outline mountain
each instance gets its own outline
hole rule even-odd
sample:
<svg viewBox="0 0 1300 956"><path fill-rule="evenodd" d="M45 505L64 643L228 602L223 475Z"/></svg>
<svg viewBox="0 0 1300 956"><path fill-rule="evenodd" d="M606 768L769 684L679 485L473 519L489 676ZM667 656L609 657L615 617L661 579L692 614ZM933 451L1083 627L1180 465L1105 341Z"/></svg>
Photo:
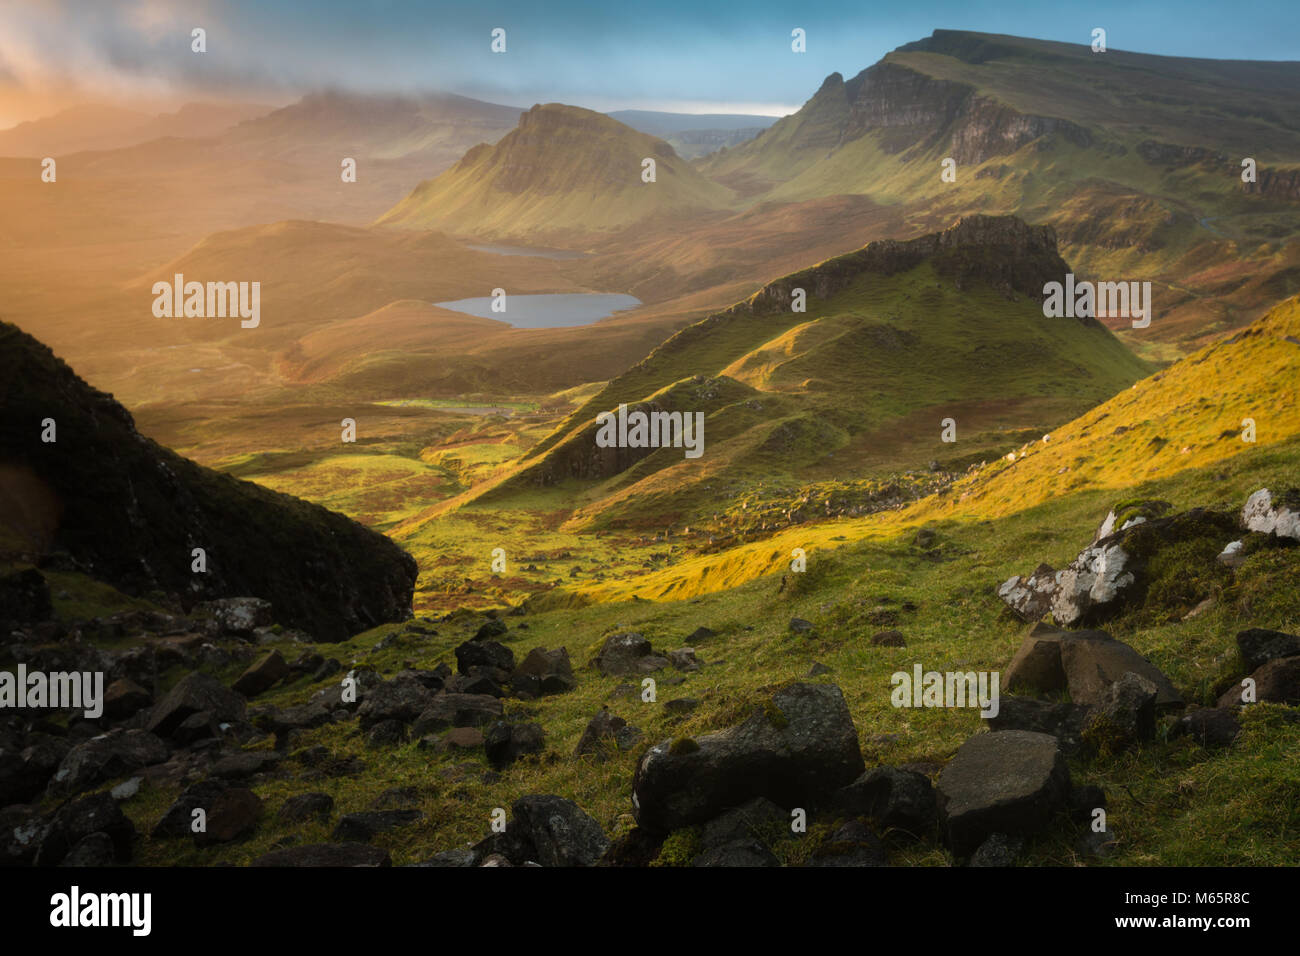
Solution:
<svg viewBox="0 0 1300 956"><path fill-rule="evenodd" d="M543 236L562 244L563 238L612 232L638 223L688 219L727 207L730 191L702 177L690 164L679 158L668 144L597 112L559 104L536 105L520 117L518 126L495 145L478 145L443 175L419 184L411 194L379 219L377 224L438 230L484 237L514 237L540 242ZM644 159L656 161L655 182L642 181Z"/></svg>
<svg viewBox="0 0 1300 956"><path fill-rule="evenodd" d="M110 396L89 386L42 344L8 323L0 323L0 546L7 561L51 561L65 570L79 570L126 593L156 599L161 595L189 610L199 600L250 595L270 601L278 621L306 630L320 640L342 640L359 631L409 616L417 570L414 559L381 535L324 508L206 469L171 452L137 432L132 416ZM206 572L192 571L193 548L206 550ZM55 441L42 440L51 419Z"/></svg>
<svg viewBox="0 0 1300 956"><path fill-rule="evenodd" d="M222 146L245 157L272 158L309 163L325 154L336 170L341 157L386 161L408 159L423 163L425 168L445 168L476 144L495 141L515 126L521 110L451 94L428 94L420 96L380 96L326 90L304 96L299 101L238 125L222 138Z"/></svg>
<svg viewBox="0 0 1300 956"><path fill-rule="evenodd" d="M163 137L212 138L247 120L251 120L271 110L270 106L238 103L189 103L170 113L151 114L104 104L89 104L67 108L51 116L18 124L10 129L0 130L0 156L57 157L82 151L119 149Z"/></svg>
<svg viewBox="0 0 1300 956"><path fill-rule="evenodd" d="M965 455L983 455L1029 429L1043 431L1125 388L1150 370L1094 319L1046 319L1042 309L1042 286L1067 274L1050 227L1030 227L1016 218L973 216L939 233L905 241L883 240L771 282L749 299L679 331L638 364L610 382L485 494L485 501L577 479L584 484L576 520L581 526L699 519L732 492L761 480L776 483L942 470L954 447L942 441L943 419L954 417ZM630 408L704 415L705 451L699 460L686 459L681 448L598 448L596 416L622 404ZM797 289L807 294L807 312L791 311Z"/></svg>
<svg viewBox="0 0 1300 956"><path fill-rule="evenodd" d="M751 114L687 114L640 110L620 110L606 114L630 127L665 140L678 155L686 159L696 159L722 148L738 145L753 138L776 122L776 117Z"/></svg>
<svg viewBox="0 0 1300 956"><path fill-rule="evenodd" d="M1109 279L1146 278L1158 282L1160 315L1142 340L1179 341L1191 347L1205 336L1255 319L1280 298L1300 291L1293 237L1300 228L1300 63L1211 61L1111 51L1094 54L1088 46L957 31L937 31L929 38L903 46L847 81L833 73L801 109L748 142L701 160L700 171L753 200L797 202L859 192L882 204L902 206L919 232L968 212L1011 214L1054 225L1065 255L1080 272ZM1241 182L1243 157L1257 160L1258 183ZM941 179L941 161L955 160L956 182Z"/></svg>

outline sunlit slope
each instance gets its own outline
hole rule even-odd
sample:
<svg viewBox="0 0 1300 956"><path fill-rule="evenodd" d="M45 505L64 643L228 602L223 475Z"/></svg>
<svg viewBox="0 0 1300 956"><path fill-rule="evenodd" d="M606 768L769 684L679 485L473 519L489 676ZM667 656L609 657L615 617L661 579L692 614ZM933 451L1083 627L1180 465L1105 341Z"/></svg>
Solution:
<svg viewBox="0 0 1300 956"><path fill-rule="evenodd" d="M941 495L931 496L903 510L797 528L721 554L699 557L631 581L612 583L550 598L557 601L626 600L631 598L676 599L727 588L788 567L791 548L834 549L842 542L893 537L908 528L942 520L977 521L1013 514L1070 494L1131 487L1233 459L1232 469L1249 469L1252 461L1277 458L1273 445L1290 450L1300 474L1300 300L1292 298L1232 338L1210 346L1148 378L1016 453L1015 462L1002 459L978 469ZM1243 442L1243 419L1255 420L1256 442Z"/></svg>
<svg viewBox="0 0 1300 956"><path fill-rule="evenodd" d="M605 115L568 105L537 105L521 116L518 127L494 145L475 146L448 172L422 183L405 199L378 220L378 224L415 228L431 228L470 235L529 238L609 232L640 222L695 217L704 212L726 208L732 198L729 190L703 177L663 141L630 128ZM643 182L643 161L654 159L654 182Z"/></svg>
<svg viewBox="0 0 1300 956"><path fill-rule="evenodd" d="M1118 392L1150 370L1099 323L1088 319L1044 319L1041 306L1041 285L1069 269L1056 253L1050 231L1009 219L974 217L940 234L909 242L882 242L775 281L744 303L683 330L624 375L616 378L523 462L514 474L483 494L485 499L577 479L581 484L575 522L593 526L688 520L713 511L718 497L757 481L799 480L834 454L840 478L868 473L863 460L880 445L890 446L887 468L924 470L933 457L949 457L953 447L941 443L942 421L951 416L971 439L976 410L998 402L1008 426L1030 427L1056 424ZM622 405L704 417L705 447L698 458L677 447L648 450L598 448L596 415ZM792 311L796 288L809 294L807 311Z"/></svg>

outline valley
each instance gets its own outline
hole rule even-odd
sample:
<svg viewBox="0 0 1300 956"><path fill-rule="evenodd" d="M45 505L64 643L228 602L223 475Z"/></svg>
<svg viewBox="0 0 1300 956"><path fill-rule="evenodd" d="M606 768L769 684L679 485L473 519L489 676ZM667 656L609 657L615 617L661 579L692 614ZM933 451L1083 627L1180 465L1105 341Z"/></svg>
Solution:
<svg viewBox="0 0 1300 956"><path fill-rule="evenodd" d="M1 727L0 815L11 833L130 779L128 859L139 866L266 865L336 851L364 864L517 865L552 852L557 865L881 865L961 866L986 853L1029 866L1280 866L1300 860L1296 499L1300 428L1300 64L1168 57L968 31L936 30L847 78L834 72L790 115L688 114L539 103L523 110L457 95L310 93L289 104L54 116L0 134L0 650L4 664L99 667L129 700L90 721L58 713ZM953 810L960 763L1002 732L1045 738L1052 778L1010 820ZM1001 676L1002 707L896 705L891 689L914 673ZM516 834L533 801L556 801L599 851L488 832L488 809L512 807ZM257 809L231 839L191 839L176 819L232 790ZM0 840L0 862L60 862L73 844L28 846ZM718 820L748 807L742 837L715 839ZM783 817L807 802L812 827L795 837ZM39 153L60 150L56 183L40 181ZM1081 582L1080 617L1066 621L1066 582ZM1115 826L1099 835L1080 821L1100 805ZM1054 604L1015 605L1050 578ZM1247 676L1262 688L1258 702L1233 698ZM32 437L46 417L58 421L57 443Z"/></svg>

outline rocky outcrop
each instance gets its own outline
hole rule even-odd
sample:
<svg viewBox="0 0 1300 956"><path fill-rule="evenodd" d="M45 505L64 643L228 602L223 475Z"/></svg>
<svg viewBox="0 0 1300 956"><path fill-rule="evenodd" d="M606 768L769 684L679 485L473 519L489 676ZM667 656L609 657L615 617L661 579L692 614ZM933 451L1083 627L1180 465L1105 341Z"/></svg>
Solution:
<svg viewBox="0 0 1300 956"><path fill-rule="evenodd" d="M638 765L633 784L633 801L638 825L653 832L666 832L713 818L726 809L761 796L782 806L805 807L828 800L836 789L852 782L864 769L856 732L841 692L837 686L796 683L778 690L741 725L699 737L664 741L649 749Z"/></svg>
<svg viewBox="0 0 1300 956"><path fill-rule="evenodd" d="M414 560L389 539L327 509L196 465L139 434L131 415L109 395L90 387L43 345L14 326L0 322L0 464L17 473L52 506L45 515L0 511L0 521L23 541L34 559L59 551L92 576L137 596L162 591L187 609L205 600L247 594L270 601L278 622L308 631L319 640L342 640L365 628L408 617L417 570ZM207 570L193 570L195 548L204 550ZM46 420L53 420L55 441L42 441Z"/></svg>

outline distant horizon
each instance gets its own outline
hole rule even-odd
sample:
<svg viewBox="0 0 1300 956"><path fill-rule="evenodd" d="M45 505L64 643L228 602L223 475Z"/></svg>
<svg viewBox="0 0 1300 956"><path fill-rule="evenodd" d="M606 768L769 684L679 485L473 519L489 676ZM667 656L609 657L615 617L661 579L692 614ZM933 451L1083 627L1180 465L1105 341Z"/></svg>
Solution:
<svg viewBox="0 0 1300 956"><path fill-rule="evenodd" d="M1264 0L1247 23L1227 18L1210 2L1135 4L1122 0L1059 4L1048 10L1016 0L922 0L901 10L870 11L848 0L829 0L792 11L774 0L755 0L739 18L729 3L667 0L651 9L606 9L588 0L567 0L542 7L506 0L467 10L452 4L395 0L359 5L343 0L170 0L127 0L91 5L79 0L11 0L0 13L0 130L83 103L154 104L144 109L162 113L187 102L288 104L312 92L332 87L360 94L451 93L524 110L538 102L561 102L606 112L630 109L684 113L734 113L779 117L796 111L831 72L851 77L900 46L930 36L937 28L1087 45L1093 27L1106 28L1112 50L1201 59L1297 62L1300 58L1300 7L1283 0ZM190 50L190 30L197 25L207 30L207 51L201 55ZM498 26L506 30L506 53L490 52L490 33ZM806 30L806 54L791 51L791 30Z"/></svg>

